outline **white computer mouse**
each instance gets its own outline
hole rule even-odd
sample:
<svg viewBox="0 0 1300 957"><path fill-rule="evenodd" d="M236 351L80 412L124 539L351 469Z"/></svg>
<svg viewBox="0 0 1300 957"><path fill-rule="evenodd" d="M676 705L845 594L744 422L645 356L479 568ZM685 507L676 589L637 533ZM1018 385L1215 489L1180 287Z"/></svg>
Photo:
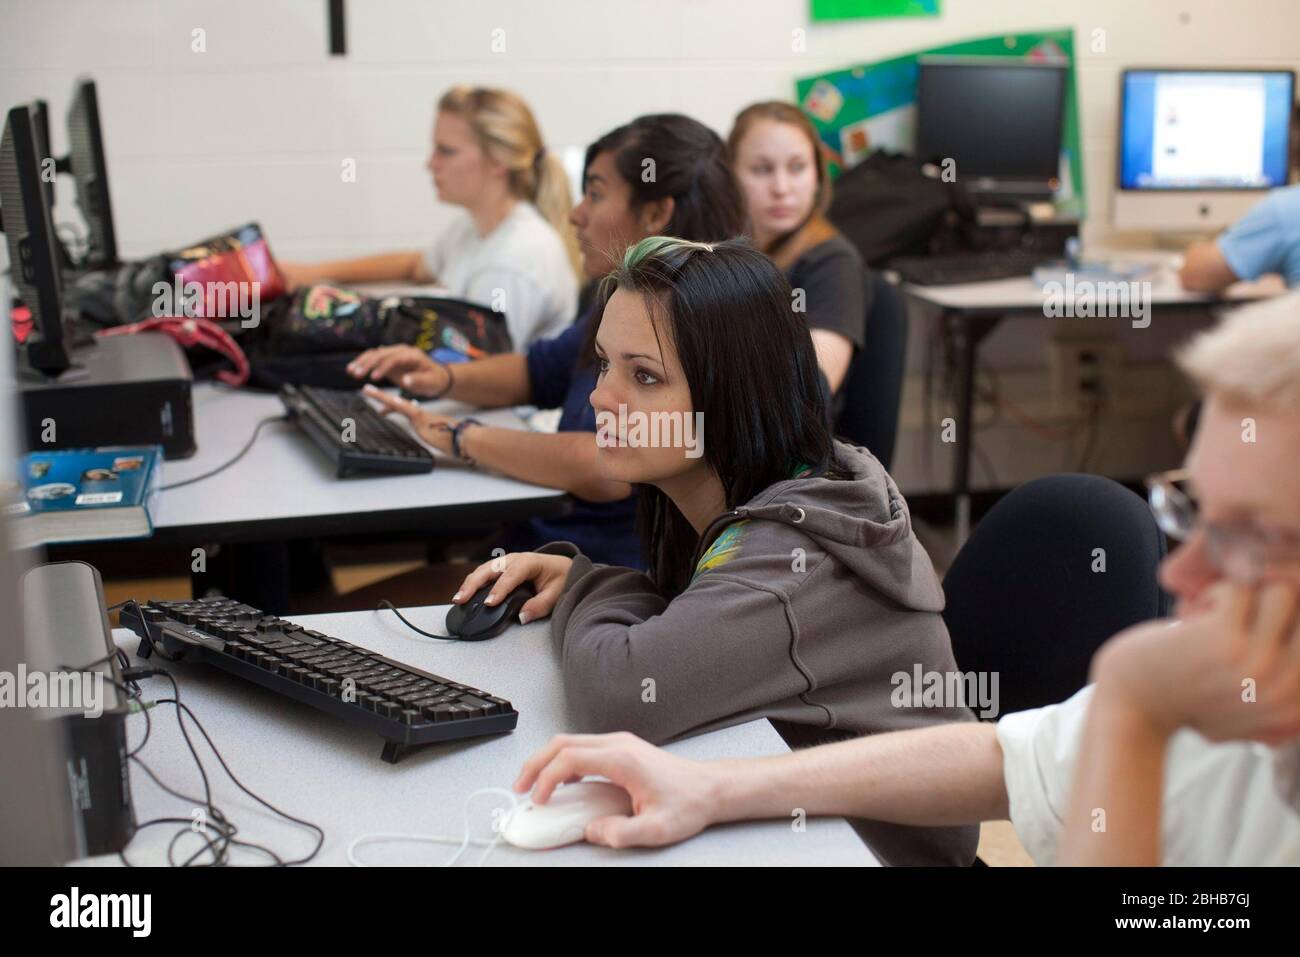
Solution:
<svg viewBox="0 0 1300 957"><path fill-rule="evenodd" d="M584 840L586 826L593 820L610 815L626 815L631 813L632 803L627 791L609 782L597 781L582 781L557 787L546 804L536 805L531 801L523 802L511 812L502 830L503 839L513 846L533 850L555 848Z"/></svg>

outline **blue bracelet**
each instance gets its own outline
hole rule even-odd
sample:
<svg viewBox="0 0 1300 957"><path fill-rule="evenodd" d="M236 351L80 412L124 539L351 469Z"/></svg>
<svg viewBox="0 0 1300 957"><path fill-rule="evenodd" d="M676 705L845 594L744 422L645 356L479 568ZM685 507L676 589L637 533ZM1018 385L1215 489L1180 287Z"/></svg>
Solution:
<svg viewBox="0 0 1300 957"><path fill-rule="evenodd" d="M482 425L481 421L471 417L460 420L455 426L450 428L451 436L451 448L454 456L471 465L475 464L474 461L463 454L460 443L461 433L464 428L471 425Z"/></svg>

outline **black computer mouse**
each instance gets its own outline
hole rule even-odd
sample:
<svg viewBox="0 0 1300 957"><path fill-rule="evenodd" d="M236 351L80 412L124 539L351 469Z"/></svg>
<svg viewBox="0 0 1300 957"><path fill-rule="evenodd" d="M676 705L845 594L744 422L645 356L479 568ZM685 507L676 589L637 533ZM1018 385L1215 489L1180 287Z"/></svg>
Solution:
<svg viewBox="0 0 1300 957"><path fill-rule="evenodd" d="M532 582L525 582L516 588L500 602L494 605L483 604L495 583L490 583L481 588L465 603L452 606L446 617L446 629L451 636L461 640L472 641L486 640L497 636L508 626L517 622L519 613L523 605L537 594Z"/></svg>

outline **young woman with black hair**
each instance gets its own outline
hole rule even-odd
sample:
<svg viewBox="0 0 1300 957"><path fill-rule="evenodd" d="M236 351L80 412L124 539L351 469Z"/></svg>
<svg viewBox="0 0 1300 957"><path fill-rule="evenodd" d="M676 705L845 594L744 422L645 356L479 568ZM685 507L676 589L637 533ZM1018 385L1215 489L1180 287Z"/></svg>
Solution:
<svg viewBox="0 0 1300 957"><path fill-rule="evenodd" d="M965 706L897 695L899 675L957 672L941 612L944 597L929 558L913 533L906 501L871 453L834 440L827 430L815 351L806 322L789 308L790 286L770 259L740 239L711 245L655 236L633 246L598 300L595 346L601 371L590 397L599 428L594 467L607 480L639 486L639 521L649 557L649 573L595 563L574 544L560 542L484 564L467 577L453 600L460 603L491 582L490 604L530 581L538 593L521 608L523 622L549 615L569 707L580 732L629 731L657 743L767 716L791 739L818 740L973 719ZM968 864L973 860L977 828L916 829L872 824L870 841L877 853L893 861ZM661 441L691 435L703 442Z"/></svg>
<svg viewBox="0 0 1300 957"><path fill-rule="evenodd" d="M628 482L603 476L596 468L596 418L587 400L595 384L595 360L585 348L591 317L586 313L559 336L535 343L527 352L496 356L450 368L412 346L394 346L362 352L349 368L354 376L373 382L391 382L420 397L447 397L485 408L527 404L563 410L557 435L480 425L472 418L457 420L421 409L419 405L372 389L367 392L390 409L407 415L421 436L436 447L513 478L570 492L575 497L572 512L562 519L535 520L514 526L504 544L510 550L530 549L559 538L574 542L599 561L644 567L634 523L635 505ZM587 278L599 279L615 268L629 244L660 233L706 242L738 236L744 229L743 201L726 160L726 146L715 132L685 115L644 115L596 140L586 151L583 198L572 212ZM394 603L409 594L420 603L444 599L453 587L431 591L423 569L375 585ZM380 592L368 587L359 600Z"/></svg>

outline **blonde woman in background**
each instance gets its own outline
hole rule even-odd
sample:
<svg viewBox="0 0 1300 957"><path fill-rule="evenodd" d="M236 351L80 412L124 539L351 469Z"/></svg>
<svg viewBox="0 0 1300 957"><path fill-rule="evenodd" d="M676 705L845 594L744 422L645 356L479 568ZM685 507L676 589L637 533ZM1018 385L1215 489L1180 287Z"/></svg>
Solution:
<svg viewBox="0 0 1300 957"><path fill-rule="evenodd" d="M573 202L561 160L546 150L537 124L525 101L510 91L458 85L440 98L433 134L433 148L426 165L440 200L464 209L429 248L314 264L280 263L291 288L326 281L348 283L393 281L436 282L446 287L449 295L503 309L516 349L565 328L576 316L580 256L568 217Z"/></svg>

